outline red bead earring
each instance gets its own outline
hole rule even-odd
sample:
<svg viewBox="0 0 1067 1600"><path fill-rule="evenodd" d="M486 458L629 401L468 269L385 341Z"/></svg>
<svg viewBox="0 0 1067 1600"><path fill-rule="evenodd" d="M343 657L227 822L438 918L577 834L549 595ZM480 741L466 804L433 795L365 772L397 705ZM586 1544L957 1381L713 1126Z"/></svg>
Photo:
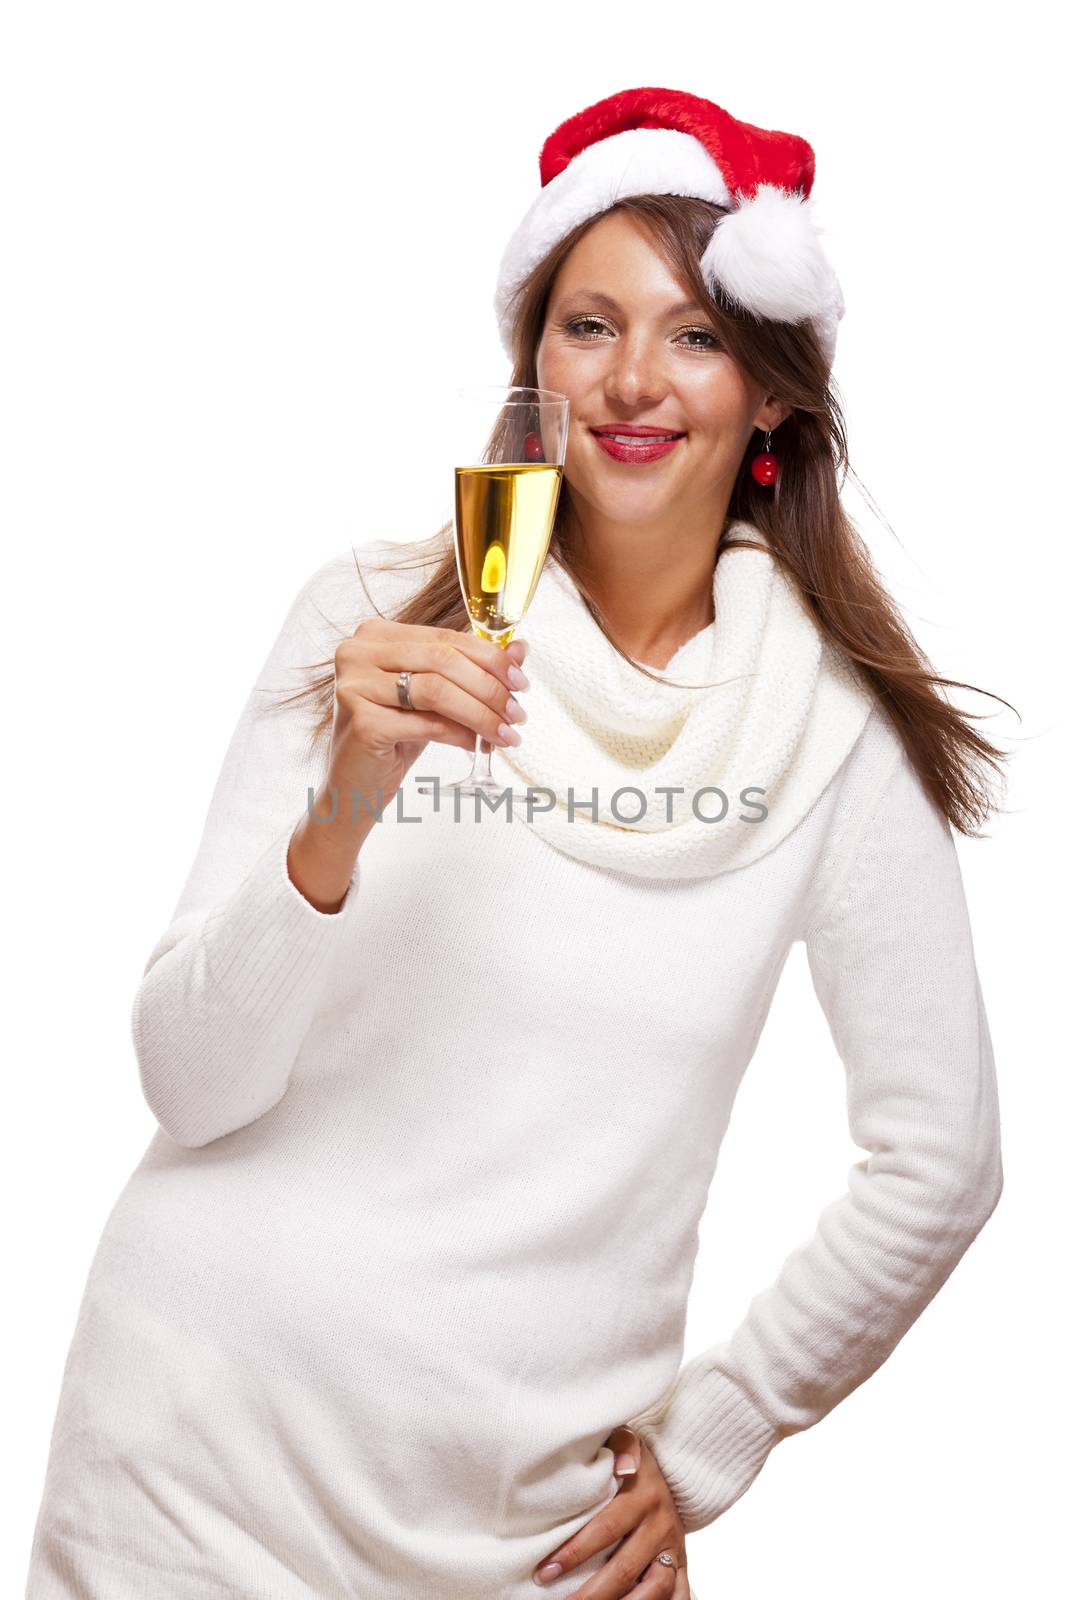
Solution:
<svg viewBox="0 0 1067 1600"><path fill-rule="evenodd" d="M764 452L756 456L751 463L752 475L759 484L766 486L772 486L776 483L778 476L778 459L770 450L771 432L766 430Z"/></svg>

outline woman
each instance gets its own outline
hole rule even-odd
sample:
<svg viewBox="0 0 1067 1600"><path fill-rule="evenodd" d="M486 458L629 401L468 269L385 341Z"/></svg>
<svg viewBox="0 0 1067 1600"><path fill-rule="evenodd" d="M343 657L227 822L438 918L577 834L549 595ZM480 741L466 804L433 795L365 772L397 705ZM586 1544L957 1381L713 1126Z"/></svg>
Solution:
<svg viewBox="0 0 1067 1600"><path fill-rule="evenodd" d="M66 1368L33 1550L27 1600L191 1600L211 1595L485 1600L540 1594L690 1598L684 1541L747 1491L776 1443L813 1425L883 1363L994 1210L1002 1180L993 1058L952 829L974 833L991 806L983 784L999 755L945 699L840 506L836 473L848 456L829 377L841 296L806 216L814 162L805 141L741 124L710 102L664 90L627 90L563 123L542 151L542 190L505 254L496 306L517 382L568 394L573 422L552 548L523 629L504 652L469 633L446 527L414 564L374 541L356 550L358 574L379 559L372 595L344 554L310 575L259 677L229 747L190 876L138 989L131 1020L142 1086L160 1128L113 1208L91 1268ZM871 1152L728 1339L679 1368L698 1228L730 1110L791 946L801 940L844 1067L852 1138ZM525 807L448 813L404 778L450 774L481 732ZM675 440L633 445L633 429Z"/></svg>

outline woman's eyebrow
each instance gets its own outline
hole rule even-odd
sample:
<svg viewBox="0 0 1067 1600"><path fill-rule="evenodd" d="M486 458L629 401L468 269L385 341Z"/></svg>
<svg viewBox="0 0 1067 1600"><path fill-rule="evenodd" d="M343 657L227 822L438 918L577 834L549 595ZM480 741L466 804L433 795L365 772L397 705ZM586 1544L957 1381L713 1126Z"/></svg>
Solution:
<svg viewBox="0 0 1067 1600"><path fill-rule="evenodd" d="M578 288L569 292L561 299L561 306L568 305L577 300L596 303L606 309L618 313L624 309L610 296L602 291ZM675 315L690 312L702 312L704 308L692 299L676 303L664 309L664 315Z"/></svg>

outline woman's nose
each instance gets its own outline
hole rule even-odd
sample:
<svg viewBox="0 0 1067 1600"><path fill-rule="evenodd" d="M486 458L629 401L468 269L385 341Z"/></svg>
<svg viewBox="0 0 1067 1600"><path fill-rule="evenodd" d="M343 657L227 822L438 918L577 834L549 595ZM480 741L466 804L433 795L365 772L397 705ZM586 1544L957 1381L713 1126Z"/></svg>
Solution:
<svg viewBox="0 0 1067 1600"><path fill-rule="evenodd" d="M664 390L664 379L657 355L647 344L624 346L621 341L616 356L604 383L608 394L629 405L653 403L662 397Z"/></svg>

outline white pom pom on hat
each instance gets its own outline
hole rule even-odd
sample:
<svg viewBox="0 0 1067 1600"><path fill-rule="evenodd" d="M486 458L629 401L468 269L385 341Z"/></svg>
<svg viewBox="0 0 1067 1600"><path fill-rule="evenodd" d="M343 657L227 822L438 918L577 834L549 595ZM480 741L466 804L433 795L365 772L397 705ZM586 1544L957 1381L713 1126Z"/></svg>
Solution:
<svg viewBox="0 0 1067 1600"><path fill-rule="evenodd" d="M712 297L728 309L731 301L758 318L794 324L809 319L831 366L844 302L838 279L824 253L809 201L816 165L812 146L798 135L764 129L739 121L714 103L684 91L635 87L607 97L567 119L547 138L540 155L541 189L508 242L500 266L494 303L502 344L513 359L514 297L529 273L572 228L632 195L653 193L700 197L727 208L702 255L701 270Z"/></svg>

